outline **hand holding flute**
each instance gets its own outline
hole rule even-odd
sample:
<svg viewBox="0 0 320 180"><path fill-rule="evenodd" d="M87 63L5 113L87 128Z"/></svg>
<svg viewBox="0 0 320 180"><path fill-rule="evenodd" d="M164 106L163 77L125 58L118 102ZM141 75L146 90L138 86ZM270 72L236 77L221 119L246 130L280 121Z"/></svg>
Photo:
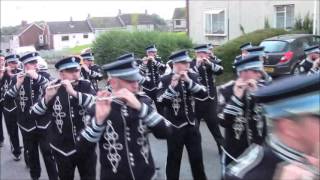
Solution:
<svg viewBox="0 0 320 180"><path fill-rule="evenodd" d="M58 81L54 81L49 84L46 89L45 100L46 105L56 94L58 90L61 86L63 86L65 87L68 94L73 96L76 97L77 95L77 93L72 86L72 82L73 83L77 82L74 80L63 80L59 83L55 84L53 84L57 82Z"/></svg>
<svg viewBox="0 0 320 180"><path fill-rule="evenodd" d="M95 107L95 114L96 122L98 125L102 125L107 117L109 116L111 109L111 105L112 99L111 93L106 90L102 90L104 91L98 91L97 94L97 99Z"/></svg>
<svg viewBox="0 0 320 180"><path fill-rule="evenodd" d="M62 83L61 81L61 83L53 84L48 86L47 88L57 88L61 87ZM75 80L71 80L70 83L72 84L76 82Z"/></svg>
<svg viewBox="0 0 320 180"><path fill-rule="evenodd" d="M17 82L16 83L17 89L19 89L24 81L25 77L25 74L23 73L18 73L17 76Z"/></svg>
<svg viewBox="0 0 320 180"><path fill-rule="evenodd" d="M257 81L255 79L251 79L245 80L241 78L238 78L235 82L235 84L233 88L233 91L234 95L240 99L242 98L246 90L248 90L252 92L256 90L257 88Z"/></svg>

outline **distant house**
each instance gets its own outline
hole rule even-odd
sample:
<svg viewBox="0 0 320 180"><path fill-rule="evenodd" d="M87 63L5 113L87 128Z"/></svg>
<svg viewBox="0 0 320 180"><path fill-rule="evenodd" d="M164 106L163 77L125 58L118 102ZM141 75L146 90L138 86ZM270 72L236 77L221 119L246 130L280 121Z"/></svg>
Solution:
<svg viewBox="0 0 320 180"><path fill-rule="evenodd" d="M44 31L48 34L48 43L49 49L61 50L61 49L74 47L78 45L83 45L92 43L92 42L95 38L94 34L91 29L87 21L72 21L72 18L70 21L48 22L46 23L46 27Z"/></svg>
<svg viewBox="0 0 320 180"><path fill-rule="evenodd" d="M22 21L21 25L17 26L16 30L11 36L10 34L9 49L13 49L18 47L27 46L34 46L37 50L47 48L44 46L45 44L43 37L43 27L35 23L29 24L28 25L26 21Z"/></svg>
<svg viewBox="0 0 320 180"><path fill-rule="evenodd" d="M102 33L108 31L115 30L140 31L152 31L155 29L156 23L152 16L152 15L147 14L147 12L143 13L122 14L120 10L117 16L115 17L92 17L88 16L87 21L92 30L96 36L96 37L100 35Z"/></svg>
<svg viewBox="0 0 320 180"><path fill-rule="evenodd" d="M172 32L173 30L173 20L171 19L167 20L165 20L165 22L169 32Z"/></svg>
<svg viewBox="0 0 320 180"><path fill-rule="evenodd" d="M88 16L86 20L82 21L73 21L72 18L68 21L46 22L28 24L24 21L20 26L14 27L15 31L9 34L10 39L9 44L10 49L14 49L23 46L35 46L36 50L49 49L60 50L66 48L71 48L80 45L91 44L97 36L104 32L114 30L139 31L153 31L157 25L162 25L160 17L156 15L151 15L147 14L147 10L145 13L121 14L120 10L118 15L114 17L92 17ZM3 34L0 39L4 40L9 37L3 37ZM1 41L4 47L8 45Z"/></svg>
<svg viewBox="0 0 320 180"><path fill-rule="evenodd" d="M88 16L87 21L89 25L96 37L100 35L102 33L107 31L116 30L125 30L126 28L126 26L125 28L117 17L89 17Z"/></svg>
<svg viewBox="0 0 320 180"><path fill-rule="evenodd" d="M319 26L320 28L319 17L320 17L319 10L320 4L319 0L311 1L299 1L293 0L277 1L263 0L259 1L245 0L239 0L227 1L223 0L207 1L197 1L187 0L187 7L189 36L195 43L206 43L210 42L215 45L219 45L229 40L237 37L243 34L243 30L246 33L259 29L263 29L267 21L272 28L281 28L289 30L294 27L295 19L301 15L302 18L309 14L310 19L317 18L314 25L316 34L320 33Z"/></svg>
<svg viewBox="0 0 320 180"><path fill-rule="evenodd" d="M10 40L11 36L7 35L1 35L1 41L0 42L1 42L0 46L1 50L11 49L10 48Z"/></svg>
<svg viewBox="0 0 320 180"><path fill-rule="evenodd" d="M183 32L187 31L186 18L186 8L175 8L172 20L173 30L174 31L179 32L183 31Z"/></svg>

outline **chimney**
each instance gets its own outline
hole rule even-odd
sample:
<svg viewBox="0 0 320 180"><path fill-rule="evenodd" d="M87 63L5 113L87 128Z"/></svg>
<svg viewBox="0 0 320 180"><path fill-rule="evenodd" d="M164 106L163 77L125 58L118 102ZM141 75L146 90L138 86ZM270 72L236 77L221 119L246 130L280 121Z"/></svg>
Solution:
<svg viewBox="0 0 320 180"><path fill-rule="evenodd" d="M27 21L26 20L22 20L21 22L21 26L26 26L27 25Z"/></svg>
<svg viewBox="0 0 320 180"><path fill-rule="evenodd" d="M121 9L118 9L118 15L121 15Z"/></svg>
<svg viewBox="0 0 320 180"><path fill-rule="evenodd" d="M147 16L148 12L147 9L145 9L145 13Z"/></svg>

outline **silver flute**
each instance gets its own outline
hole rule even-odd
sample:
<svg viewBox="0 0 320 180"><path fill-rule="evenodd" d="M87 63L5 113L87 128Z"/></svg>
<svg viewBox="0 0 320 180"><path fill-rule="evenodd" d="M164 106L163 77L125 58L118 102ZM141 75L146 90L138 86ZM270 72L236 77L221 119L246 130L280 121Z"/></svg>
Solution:
<svg viewBox="0 0 320 180"><path fill-rule="evenodd" d="M96 101L102 101L115 99L118 97L115 96L111 96L107 97L98 97L97 96Z"/></svg>
<svg viewBox="0 0 320 180"><path fill-rule="evenodd" d="M62 84L63 83L56 83L58 84L50 85L48 87L49 89L54 88L60 87ZM74 83L77 81L75 80L71 80L70 83Z"/></svg>

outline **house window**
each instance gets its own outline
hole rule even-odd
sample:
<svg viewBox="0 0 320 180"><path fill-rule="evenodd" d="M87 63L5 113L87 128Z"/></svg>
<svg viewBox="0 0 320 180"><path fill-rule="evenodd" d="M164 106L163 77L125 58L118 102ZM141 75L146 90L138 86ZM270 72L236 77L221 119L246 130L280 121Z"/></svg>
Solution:
<svg viewBox="0 0 320 180"><path fill-rule="evenodd" d="M204 13L205 23L205 34L208 35L225 35L226 33L226 19L225 14L226 16L225 10L212 10Z"/></svg>
<svg viewBox="0 0 320 180"><path fill-rule="evenodd" d="M280 6L275 6L276 14L276 28L288 29L292 29L294 24L294 5L284 5Z"/></svg>
<svg viewBox="0 0 320 180"><path fill-rule="evenodd" d="M85 39L89 38L88 37L88 34L84 34L83 37Z"/></svg>
<svg viewBox="0 0 320 180"><path fill-rule="evenodd" d="M181 20L175 20L176 25L179 25L177 26L181 25Z"/></svg>
<svg viewBox="0 0 320 180"><path fill-rule="evenodd" d="M68 41L69 40L69 36L62 36L61 39L63 41Z"/></svg>
<svg viewBox="0 0 320 180"><path fill-rule="evenodd" d="M44 43L44 36L43 35L39 35L39 43L42 44Z"/></svg>

